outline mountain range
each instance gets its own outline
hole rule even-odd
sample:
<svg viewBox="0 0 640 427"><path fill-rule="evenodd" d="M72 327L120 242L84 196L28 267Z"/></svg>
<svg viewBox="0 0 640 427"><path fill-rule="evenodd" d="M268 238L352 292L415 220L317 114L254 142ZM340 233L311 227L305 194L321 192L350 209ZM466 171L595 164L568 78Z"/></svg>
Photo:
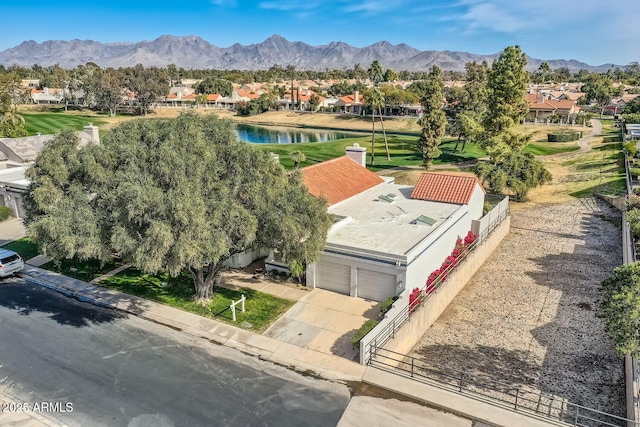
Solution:
<svg viewBox="0 0 640 427"><path fill-rule="evenodd" d="M103 67L125 67L137 65L164 67L170 64L189 69L201 68L250 70L267 69L276 64L282 67L291 65L301 70L317 70L350 68L357 64L367 69L373 60L378 60L384 67L396 70L426 71L434 64L444 70L463 71L466 62L486 60L490 64L501 54L481 55L464 52L427 50L421 51L405 44L393 45L385 40L362 48L353 47L343 42L332 42L326 45L312 46L302 42L291 42L278 35L274 35L260 43L248 45L235 44L226 48L218 47L197 36L178 36L164 35L152 41L105 43L89 40L52 40L39 43L32 40L23 42L17 46L0 52L0 64L7 66L13 65L30 66L37 64L45 67L57 64L66 69L91 62ZM582 69L599 72L611 69L612 63L595 66L574 60L546 59L552 69L566 67L572 72ZM528 57L527 70L536 70L544 60Z"/></svg>

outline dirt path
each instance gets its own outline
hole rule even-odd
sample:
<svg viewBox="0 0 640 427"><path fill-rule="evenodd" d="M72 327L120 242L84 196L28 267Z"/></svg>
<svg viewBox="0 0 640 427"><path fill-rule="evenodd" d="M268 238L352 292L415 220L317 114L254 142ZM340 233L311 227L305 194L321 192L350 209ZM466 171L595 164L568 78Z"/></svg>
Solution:
<svg viewBox="0 0 640 427"><path fill-rule="evenodd" d="M591 132L577 141L577 145L580 147L579 150L567 153L561 153L545 156L539 156L538 158L541 160L546 160L559 158L566 159L573 157L591 150L591 143L594 138L600 136L602 129L602 124L599 120L593 119L591 120L592 128Z"/></svg>
<svg viewBox="0 0 640 427"><path fill-rule="evenodd" d="M556 396L561 399L618 415L624 415L624 362L617 356L604 332L603 323L595 315L597 285L621 262L620 212L596 199L575 199L570 202L551 205L532 205L512 213L512 230L501 245L416 346L411 355L466 371L473 375L486 375L497 381Z"/></svg>

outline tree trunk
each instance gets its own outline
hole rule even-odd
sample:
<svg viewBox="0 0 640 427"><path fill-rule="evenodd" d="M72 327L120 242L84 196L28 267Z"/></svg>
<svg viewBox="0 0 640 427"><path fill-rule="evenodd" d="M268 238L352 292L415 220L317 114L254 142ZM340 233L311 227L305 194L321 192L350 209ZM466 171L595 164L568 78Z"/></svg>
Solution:
<svg viewBox="0 0 640 427"><path fill-rule="evenodd" d="M372 109L372 137L371 158L371 165L373 166L375 163L375 156L374 152L375 142L375 109Z"/></svg>
<svg viewBox="0 0 640 427"><path fill-rule="evenodd" d="M390 161L390 155L388 143L385 130L384 127L383 118L382 114L380 114L381 124L381 128L382 128L385 146L386 153L387 157L387 160Z"/></svg>
<svg viewBox="0 0 640 427"><path fill-rule="evenodd" d="M195 293L194 300L199 304L205 306L209 304L214 294L213 286L215 277L220 270L221 264L209 264L198 269L194 268L189 268L189 271L193 277Z"/></svg>

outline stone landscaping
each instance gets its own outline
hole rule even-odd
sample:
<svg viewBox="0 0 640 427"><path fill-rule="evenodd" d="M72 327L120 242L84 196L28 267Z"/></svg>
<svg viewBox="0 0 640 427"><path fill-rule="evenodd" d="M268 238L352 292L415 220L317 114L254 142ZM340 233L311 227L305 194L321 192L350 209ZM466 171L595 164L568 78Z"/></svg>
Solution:
<svg viewBox="0 0 640 427"><path fill-rule="evenodd" d="M604 332L603 322L595 316L598 284L617 266L622 264L620 224L621 212L599 200L587 198L559 204L531 206L512 212L512 227L510 233L485 264L414 348L411 355L435 364L465 371L470 375L487 376L494 380L524 389L555 396L560 399L624 417L624 366Z"/></svg>

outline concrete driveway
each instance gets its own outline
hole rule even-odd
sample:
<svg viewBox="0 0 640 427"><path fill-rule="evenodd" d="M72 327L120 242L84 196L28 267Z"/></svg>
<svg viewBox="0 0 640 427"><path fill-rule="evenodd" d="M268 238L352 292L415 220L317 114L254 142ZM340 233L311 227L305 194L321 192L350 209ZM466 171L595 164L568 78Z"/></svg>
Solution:
<svg viewBox="0 0 640 427"><path fill-rule="evenodd" d="M320 289L314 289L302 298L262 335L305 348L354 360L356 353L352 347L351 338L364 322L378 316L380 303L351 297Z"/></svg>
<svg viewBox="0 0 640 427"><path fill-rule="evenodd" d="M11 217L5 221L0 222L0 246L21 238L25 236L25 228L23 224L21 219Z"/></svg>

